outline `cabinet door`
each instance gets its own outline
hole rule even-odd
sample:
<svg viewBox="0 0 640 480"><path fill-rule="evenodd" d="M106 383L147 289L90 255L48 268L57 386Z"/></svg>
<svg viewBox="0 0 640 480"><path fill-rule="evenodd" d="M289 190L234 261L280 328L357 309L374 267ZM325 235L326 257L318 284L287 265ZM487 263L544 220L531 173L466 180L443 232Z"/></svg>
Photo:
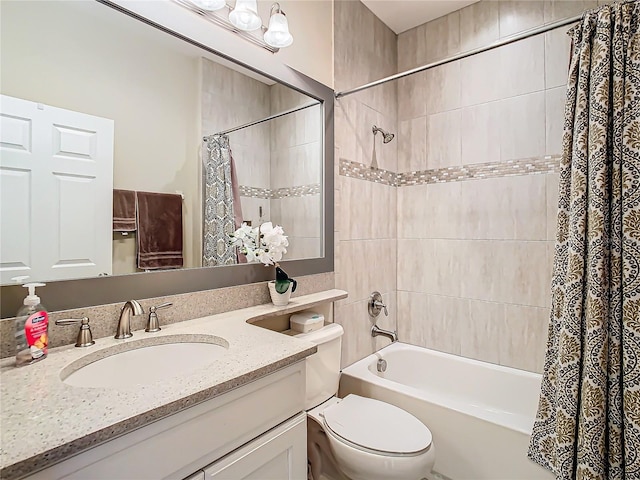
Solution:
<svg viewBox="0 0 640 480"><path fill-rule="evenodd" d="M261 436L204 469L205 480L306 480L307 476L306 441L306 414L302 413Z"/></svg>

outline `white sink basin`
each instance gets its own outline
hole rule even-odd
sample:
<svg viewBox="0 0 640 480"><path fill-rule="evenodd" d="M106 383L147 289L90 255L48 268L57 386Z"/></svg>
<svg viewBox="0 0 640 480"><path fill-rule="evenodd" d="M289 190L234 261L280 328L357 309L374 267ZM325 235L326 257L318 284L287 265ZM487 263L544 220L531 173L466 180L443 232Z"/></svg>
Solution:
<svg viewBox="0 0 640 480"><path fill-rule="evenodd" d="M71 386L82 387L115 388L149 384L173 377L187 375L214 362L226 353L228 346L227 341L211 336L209 341L204 341L200 338L196 342L187 336L174 337L168 336L132 342L94 353L75 362L65 368L61 374L62 381ZM163 343L149 345L155 341Z"/></svg>

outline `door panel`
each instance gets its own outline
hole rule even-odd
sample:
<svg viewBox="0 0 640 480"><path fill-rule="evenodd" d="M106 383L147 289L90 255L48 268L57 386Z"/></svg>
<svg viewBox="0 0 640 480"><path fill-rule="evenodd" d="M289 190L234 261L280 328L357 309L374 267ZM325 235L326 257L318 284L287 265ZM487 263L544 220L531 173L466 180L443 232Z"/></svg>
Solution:
<svg viewBox="0 0 640 480"><path fill-rule="evenodd" d="M2 219L3 233L0 248L0 281L7 284L11 277L22 274L29 275L31 281L46 281L97 276L112 271L112 234L113 146L114 124L111 120L1 95L0 169L2 173Z"/></svg>

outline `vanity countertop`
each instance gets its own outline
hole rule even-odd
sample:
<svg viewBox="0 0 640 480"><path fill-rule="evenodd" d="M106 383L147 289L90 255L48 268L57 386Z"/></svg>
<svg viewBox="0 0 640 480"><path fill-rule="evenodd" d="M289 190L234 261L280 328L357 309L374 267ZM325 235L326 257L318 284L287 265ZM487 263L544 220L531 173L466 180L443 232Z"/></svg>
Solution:
<svg viewBox="0 0 640 480"><path fill-rule="evenodd" d="M2 420L0 438L0 479L18 478L63 460L67 457L257 379L303 359L317 351L314 344L246 323L263 318L287 314L346 297L347 293L338 289L293 298L285 308L267 304L163 326L159 333L135 331L133 337L123 340L108 338L97 339L94 347L77 348L72 345L52 349L47 359L27 367L15 368L12 359L3 359L0 379ZM62 383L60 373L72 362L104 350L113 351L113 347L146 339L153 345L153 339L168 336L194 334L220 337L228 342L228 351L214 363L187 374L148 384L113 389L76 387Z"/></svg>

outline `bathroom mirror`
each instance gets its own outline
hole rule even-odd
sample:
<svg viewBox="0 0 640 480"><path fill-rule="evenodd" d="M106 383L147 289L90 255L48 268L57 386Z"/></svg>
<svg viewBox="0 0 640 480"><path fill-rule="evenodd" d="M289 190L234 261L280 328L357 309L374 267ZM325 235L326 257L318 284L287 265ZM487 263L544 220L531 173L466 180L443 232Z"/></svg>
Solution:
<svg viewBox="0 0 640 480"><path fill-rule="evenodd" d="M292 276L333 270L332 204L333 187L332 166L332 125L333 91L298 73L284 81L217 55L214 50L106 2L60 1L46 2L1 2L2 110L2 214L0 218L2 265L2 317L14 314L10 303L22 296L21 289L8 285L15 276L28 275L30 281L47 281L41 295L51 310L242 284L272 278L273 271L260 265L237 265L235 252L224 262L212 260L211 251L219 251L224 242L206 243L211 224L233 211L222 196L213 198L208 183L218 181L217 190L233 189L231 197L239 199L243 220L254 226L269 221L283 226L291 244L283 262ZM161 229L182 228L182 268L172 264L141 267L137 254L144 242L140 222L158 217L166 207L142 213L140 196L135 201L134 230L114 231L112 201L114 190L168 195L180 199L182 217L171 226L165 219ZM237 185L232 185L228 177L207 177L207 168L212 166L212 137L224 133L234 162ZM33 171L28 158L39 150L47 150L45 172ZM86 293L81 299L72 292L79 289ZM29 179L46 178L36 184Z"/></svg>

